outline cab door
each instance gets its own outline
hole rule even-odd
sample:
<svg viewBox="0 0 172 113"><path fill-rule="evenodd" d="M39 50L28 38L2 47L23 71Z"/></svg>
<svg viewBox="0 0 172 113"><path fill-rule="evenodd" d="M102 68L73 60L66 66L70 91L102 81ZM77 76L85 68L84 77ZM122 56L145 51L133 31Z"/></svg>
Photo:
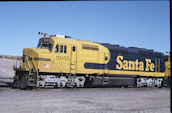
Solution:
<svg viewBox="0 0 172 113"><path fill-rule="evenodd" d="M75 74L77 73L77 50L76 46L72 45L71 46L71 54L70 67L70 73Z"/></svg>

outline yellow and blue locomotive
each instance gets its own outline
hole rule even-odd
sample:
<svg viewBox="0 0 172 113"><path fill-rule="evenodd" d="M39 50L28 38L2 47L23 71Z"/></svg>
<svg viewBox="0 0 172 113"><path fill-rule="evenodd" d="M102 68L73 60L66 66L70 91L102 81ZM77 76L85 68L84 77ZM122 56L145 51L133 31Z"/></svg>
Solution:
<svg viewBox="0 0 172 113"><path fill-rule="evenodd" d="M79 40L71 40L68 36L58 35L54 35L46 36L49 34L42 33L38 33L44 35L39 41L37 48L24 48L22 57L21 62L22 62L20 67L14 67L16 73L15 74L13 87L21 88L21 89L37 87L81 87L114 86L133 86L140 87L145 86L154 87L152 86L162 87L166 75L165 72L165 54L142 48L130 47L122 47L118 45L114 45L103 43L98 43L89 41Z"/></svg>

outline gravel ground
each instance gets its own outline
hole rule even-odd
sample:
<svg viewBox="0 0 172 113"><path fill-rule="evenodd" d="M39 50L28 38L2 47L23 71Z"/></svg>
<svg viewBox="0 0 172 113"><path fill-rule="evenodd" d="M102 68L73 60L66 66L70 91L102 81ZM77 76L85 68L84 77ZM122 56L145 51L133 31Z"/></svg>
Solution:
<svg viewBox="0 0 172 113"><path fill-rule="evenodd" d="M170 88L77 88L49 89L24 90L22 90L8 88L0 88L0 113L170 113Z"/></svg>

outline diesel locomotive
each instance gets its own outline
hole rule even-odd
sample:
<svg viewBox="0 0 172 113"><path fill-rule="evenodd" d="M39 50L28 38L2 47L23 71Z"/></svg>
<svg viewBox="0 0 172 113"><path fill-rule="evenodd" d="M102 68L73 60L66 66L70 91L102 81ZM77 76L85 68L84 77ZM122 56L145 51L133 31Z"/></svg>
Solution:
<svg viewBox="0 0 172 113"><path fill-rule="evenodd" d="M69 38L69 36L57 35L50 35L43 33L38 32L44 36L39 39L37 48L24 48L23 53L22 59L20 61L21 66L14 66L15 73L13 87L23 89L30 88L45 87L54 87L52 88L61 87L104 87L123 86L146 87L161 87L169 81L170 75L169 71L171 68L168 63L166 65L169 65L167 70L165 64L166 60L166 56L162 53L147 49L134 47L123 47L118 45L114 45L106 43L100 43L88 41L80 40L74 40Z"/></svg>

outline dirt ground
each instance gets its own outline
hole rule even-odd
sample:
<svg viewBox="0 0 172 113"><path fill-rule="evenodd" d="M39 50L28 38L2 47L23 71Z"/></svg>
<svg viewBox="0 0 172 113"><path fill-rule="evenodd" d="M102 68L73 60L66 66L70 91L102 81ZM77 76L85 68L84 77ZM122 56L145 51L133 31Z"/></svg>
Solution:
<svg viewBox="0 0 172 113"><path fill-rule="evenodd" d="M0 113L170 113L170 88L73 88L53 89L46 89L22 90L14 89L7 87L0 87Z"/></svg>

